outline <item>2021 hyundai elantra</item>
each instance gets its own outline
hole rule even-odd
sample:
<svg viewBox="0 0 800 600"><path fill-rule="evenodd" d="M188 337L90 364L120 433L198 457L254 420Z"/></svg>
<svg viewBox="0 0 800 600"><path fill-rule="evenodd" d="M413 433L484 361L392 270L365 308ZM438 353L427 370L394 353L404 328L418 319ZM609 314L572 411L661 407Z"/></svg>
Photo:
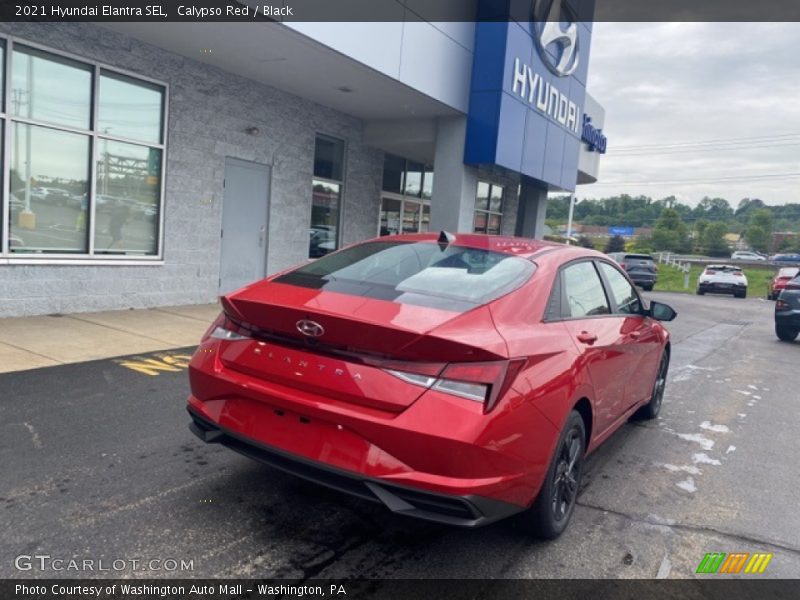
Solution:
<svg viewBox="0 0 800 600"><path fill-rule="evenodd" d="M661 407L670 357L669 332L657 321L674 319L676 312L657 301L647 307L624 272L606 255L587 249L527 239L442 232L386 237L360 243L240 289L222 298L223 312L207 331L190 364L189 428L205 442L219 442L243 454L299 476L384 505L396 513L462 526L482 525L521 512L521 521L541 538L555 538L565 529L575 505L585 458L636 412L653 419Z"/></svg>

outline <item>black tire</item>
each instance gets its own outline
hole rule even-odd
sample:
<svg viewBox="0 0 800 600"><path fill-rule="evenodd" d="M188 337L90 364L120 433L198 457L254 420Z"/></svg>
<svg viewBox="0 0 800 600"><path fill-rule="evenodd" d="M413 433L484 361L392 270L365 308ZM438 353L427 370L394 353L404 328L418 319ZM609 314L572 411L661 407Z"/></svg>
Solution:
<svg viewBox="0 0 800 600"><path fill-rule="evenodd" d="M574 409L569 415L560 436L543 484L538 496L531 507L521 515L523 527L538 538L549 540L559 537L567 527L575 505L581 481L586 443L586 432L582 416Z"/></svg>
<svg viewBox="0 0 800 600"><path fill-rule="evenodd" d="M699 289L698 288L696 292L698 296L699 295L704 295L705 293L706 292Z"/></svg>
<svg viewBox="0 0 800 600"><path fill-rule="evenodd" d="M747 292L746 288L743 292L735 292L734 295L737 298L746 298Z"/></svg>
<svg viewBox="0 0 800 600"><path fill-rule="evenodd" d="M670 360L670 356L669 352L665 350L660 361L649 403L641 407L636 413L636 417L642 419L653 419L657 417L660 411L663 401Z"/></svg>
<svg viewBox="0 0 800 600"><path fill-rule="evenodd" d="M800 332L799 330L794 328L782 326L776 324L775 329L776 335L781 341L790 342L794 341L797 337Z"/></svg>
<svg viewBox="0 0 800 600"><path fill-rule="evenodd" d="M645 291L652 291L654 287L653 285L645 285L641 288Z"/></svg>

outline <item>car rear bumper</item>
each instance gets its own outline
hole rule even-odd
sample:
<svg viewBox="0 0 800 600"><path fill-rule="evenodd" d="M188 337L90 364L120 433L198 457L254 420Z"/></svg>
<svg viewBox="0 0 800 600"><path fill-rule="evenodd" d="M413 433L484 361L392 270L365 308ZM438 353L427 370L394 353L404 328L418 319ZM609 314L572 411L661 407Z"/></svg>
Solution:
<svg viewBox="0 0 800 600"><path fill-rule="evenodd" d="M373 502L381 503L395 513L445 524L467 527L478 527L508 517L525 509L521 506L477 495L449 495L389 483L384 480L336 468L326 464L304 458L244 437L205 418L190 407L188 411L192 419L189 429L205 443L220 443L243 455L288 473L327 487Z"/></svg>
<svg viewBox="0 0 800 600"><path fill-rule="evenodd" d="M792 310L788 311L775 312L775 325L782 327L795 328L800 329L800 310Z"/></svg>
<svg viewBox="0 0 800 600"><path fill-rule="evenodd" d="M638 273L628 273L631 280L637 285L644 285L648 286L655 285L657 281L657 276L652 274Z"/></svg>
<svg viewBox="0 0 800 600"><path fill-rule="evenodd" d="M700 282L698 285L698 289L703 292L726 294L732 294L745 292L747 290L747 286L743 284L726 284L711 282Z"/></svg>

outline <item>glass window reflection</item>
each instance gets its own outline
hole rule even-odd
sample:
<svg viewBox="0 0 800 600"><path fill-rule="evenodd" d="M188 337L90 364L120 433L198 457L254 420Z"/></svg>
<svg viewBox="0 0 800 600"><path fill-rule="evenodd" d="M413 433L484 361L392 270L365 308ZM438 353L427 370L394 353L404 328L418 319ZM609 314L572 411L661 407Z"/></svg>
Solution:
<svg viewBox="0 0 800 600"><path fill-rule="evenodd" d="M163 103L164 92L162 87L137 80L119 74L102 71L99 81L97 132L119 137L155 143L161 143Z"/></svg>
<svg viewBox="0 0 800 600"><path fill-rule="evenodd" d="M152 255L157 253L159 213L161 150L153 148L103 139L99 139L96 155L95 238L95 254L123 254Z"/></svg>
<svg viewBox="0 0 800 600"><path fill-rule="evenodd" d="M14 123L11 144L10 199L11 210L10 233L10 252L86 253L88 249L88 238L87 234L90 150L90 140L88 136L36 126Z"/></svg>
<svg viewBox="0 0 800 600"><path fill-rule="evenodd" d="M13 53L10 112L16 116L83 129L89 129L90 125L92 78L92 69L87 65L37 50L15 45Z"/></svg>
<svg viewBox="0 0 800 600"><path fill-rule="evenodd" d="M317 258L337 249L339 206L341 188L339 184L331 183L313 179L312 211L309 235L309 258Z"/></svg>

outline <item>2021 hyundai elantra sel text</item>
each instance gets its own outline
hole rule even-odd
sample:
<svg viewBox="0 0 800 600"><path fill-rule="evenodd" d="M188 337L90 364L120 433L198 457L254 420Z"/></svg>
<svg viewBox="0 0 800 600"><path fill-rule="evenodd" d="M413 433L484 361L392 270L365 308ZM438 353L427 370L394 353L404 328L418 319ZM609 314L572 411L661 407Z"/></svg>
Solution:
<svg viewBox="0 0 800 600"><path fill-rule="evenodd" d="M653 419L661 408L670 356L669 332L657 321L675 318L672 308L653 301L648 308L622 270L610 258L591 250L526 239L441 232L387 237L360 243L240 289L222 298L223 312L207 331L190 364L190 429L204 441L222 443L243 454L312 481L382 504L397 513L463 526L481 525L521 512L523 523L542 538L554 538L564 530L574 508L585 458L636 412Z"/></svg>

